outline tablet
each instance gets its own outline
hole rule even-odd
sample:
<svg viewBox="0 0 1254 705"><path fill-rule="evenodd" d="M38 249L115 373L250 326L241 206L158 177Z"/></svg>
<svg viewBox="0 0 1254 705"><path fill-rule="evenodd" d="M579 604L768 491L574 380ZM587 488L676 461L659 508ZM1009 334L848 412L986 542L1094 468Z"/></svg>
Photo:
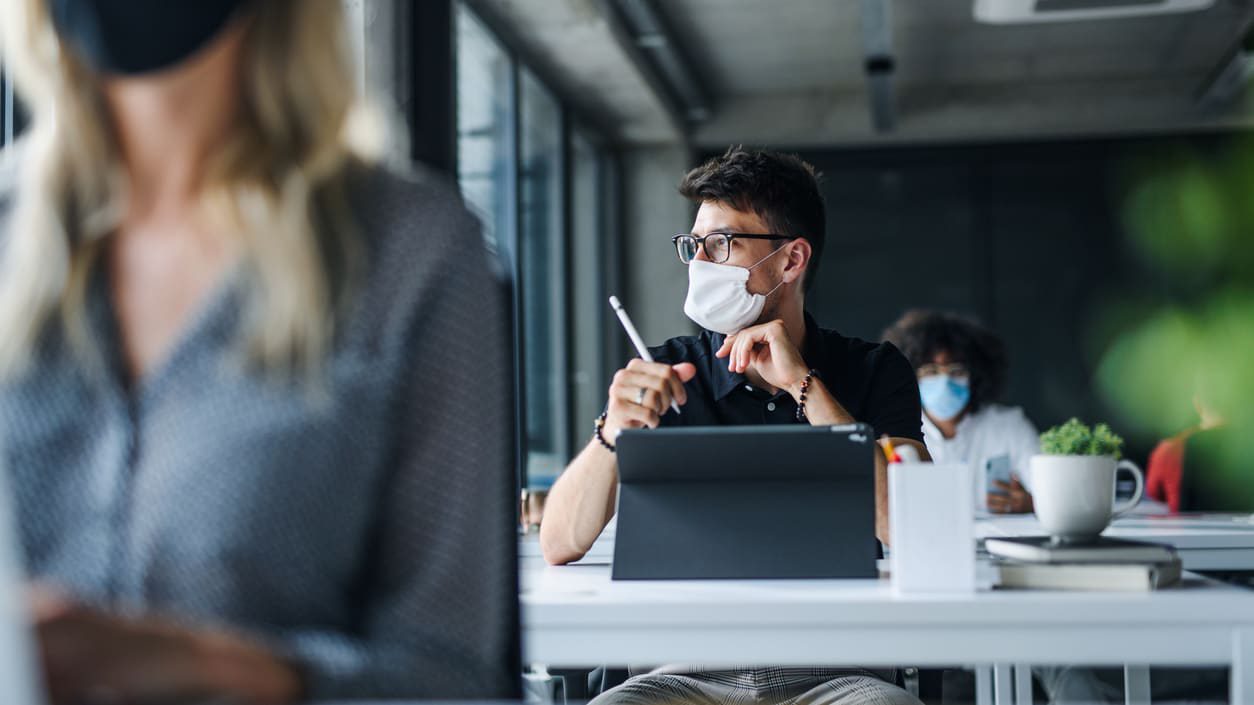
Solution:
<svg viewBox="0 0 1254 705"><path fill-rule="evenodd" d="M617 530L612 571L613 579L668 579L875 578L879 547L875 538L874 435L869 425L857 424L841 426L784 425L662 428L623 431L617 441L620 486Z"/></svg>

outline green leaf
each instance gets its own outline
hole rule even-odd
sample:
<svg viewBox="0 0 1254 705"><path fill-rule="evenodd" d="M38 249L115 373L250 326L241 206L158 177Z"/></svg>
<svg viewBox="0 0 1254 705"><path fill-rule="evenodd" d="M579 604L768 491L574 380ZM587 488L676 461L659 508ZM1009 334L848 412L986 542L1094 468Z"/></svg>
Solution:
<svg viewBox="0 0 1254 705"><path fill-rule="evenodd" d="M1102 423L1091 429L1077 418L1073 418L1063 424L1050 429L1041 434L1040 440L1042 453L1049 455L1071 455L1112 456L1119 459L1124 440L1114 433L1107 424Z"/></svg>

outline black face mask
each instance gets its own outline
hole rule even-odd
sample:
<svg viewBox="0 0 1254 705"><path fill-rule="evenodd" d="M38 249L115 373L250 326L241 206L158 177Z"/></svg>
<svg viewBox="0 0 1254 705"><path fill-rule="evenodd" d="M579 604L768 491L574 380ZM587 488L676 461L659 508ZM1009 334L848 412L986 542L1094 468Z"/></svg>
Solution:
<svg viewBox="0 0 1254 705"><path fill-rule="evenodd" d="M58 34L90 67L103 73L133 75L157 71L177 65L208 43L247 0L50 0L51 13Z"/></svg>

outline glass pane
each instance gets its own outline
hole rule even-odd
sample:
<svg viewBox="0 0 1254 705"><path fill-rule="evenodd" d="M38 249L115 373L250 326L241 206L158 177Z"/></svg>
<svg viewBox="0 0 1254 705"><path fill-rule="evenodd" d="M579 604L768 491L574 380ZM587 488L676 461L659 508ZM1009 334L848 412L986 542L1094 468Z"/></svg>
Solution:
<svg viewBox="0 0 1254 705"><path fill-rule="evenodd" d="M605 244L608 239L602 195L604 188L604 165L601 153L592 142L576 130L571 137L571 231L570 235L571 267L571 324L573 407L572 441L576 444L584 440L592 421L604 407L609 380L604 365L605 323L610 316L605 285Z"/></svg>
<svg viewBox="0 0 1254 705"><path fill-rule="evenodd" d="M484 236L491 249L512 261L514 205L513 191L512 86L511 64L507 53L486 28L468 9L458 3L455 16L457 50L456 65L458 181L467 206L482 220Z"/></svg>
<svg viewBox="0 0 1254 705"><path fill-rule="evenodd" d="M2 66L0 69L0 148L11 142L15 138L14 112L15 102L13 88L9 79Z"/></svg>
<svg viewBox="0 0 1254 705"><path fill-rule="evenodd" d="M522 333L525 408L524 413L527 438L526 475L529 489L547 490L568 459L566 428L567 392L565 354L565 278L563 232L562 116L559 104L535 77L526 71L520 72L520 161L519 186L520 284L523 322Z"/></svg>

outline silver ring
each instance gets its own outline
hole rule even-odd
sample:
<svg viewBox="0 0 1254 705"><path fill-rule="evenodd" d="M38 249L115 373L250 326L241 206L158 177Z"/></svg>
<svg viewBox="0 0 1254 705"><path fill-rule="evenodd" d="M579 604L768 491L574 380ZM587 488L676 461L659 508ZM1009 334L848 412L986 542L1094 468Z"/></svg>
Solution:
<svg viewBox="0 0 1254 705"><path fill-rule="evenodd" d="M645 388L641 387L639 390L635 400L637 405L643 405L645 397L647 392Z"/></svg>

